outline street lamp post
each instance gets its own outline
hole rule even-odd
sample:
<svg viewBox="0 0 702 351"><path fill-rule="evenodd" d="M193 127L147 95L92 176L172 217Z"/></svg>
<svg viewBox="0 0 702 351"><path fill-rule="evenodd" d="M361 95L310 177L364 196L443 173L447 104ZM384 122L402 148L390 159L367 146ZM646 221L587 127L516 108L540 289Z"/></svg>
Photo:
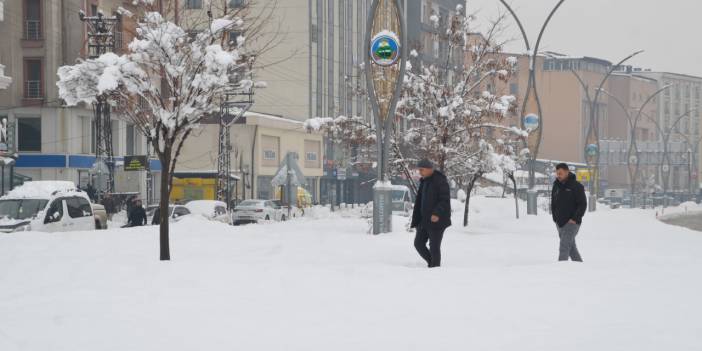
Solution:
<svg viewBox="0 0 702 351"><path fill-rule="evenodd" d="M613 72L624 63L644 51L638 51L621 60L610 68L599 84L593 100L590 95L589 87L575 70L571 68L571 71L576 77L579 83L585 92L585 96L588 101L590 117L584 152L584 157L590 171L590 181L589 179L590 197L588 200L588 210L592 212L596 210L596 206L599 189L599 157L600 149L598 111L598 101L604 85Z"/></svg>
<svg viewBox="0 0 702 351"><path fill-rule="evenodd" d="M666 85L649 96L641 106L637 110L637 114L633 119L626 105L617 97L603 89L599 90L615 101L625 114L629 127L629 146L627 154L627 166L629 171L630 187L630 191L632 202L631 206L634 207L634 195L636 191L636 182L638 178L640 167L640 153L638 149L636 134L636 130L641 116L645 107L657 96L670 87L670 85Z"/></svg>
<svg viewBox="0 0 702 351"><path fill-rule="evenodd" d="M542 108L538 94L536 80L536 58L543 35L548 24L558 9L565 0L560 0L551 11L541 28L536 42L532 50L524 27L515 12L507 2L506 0L499 0L505 6L519 27L526 49L529 60L529 75L527 89L523 101L521 112L522 113L521 124L522 128L529 132L526 143L529 150L528 169L527 215L537 215L537 194L535 188L535 165L541 141L543 125L543 117Z"/></svg>
<svg viewBox="0 0 702 351"><path fill-rule="evenodd" d="M668 200L668 185L670 174L670 168L671 164L669 152L669 142L671 134L675 127L682 119L690 114L692 110L689 110L676 118L671 125L667 127L661 126L659 122L653 116L648 116L650 121L654 124L660 136L661 142L662 142L663 152L660 169L661 169L661 181L663 189L664 200L662 205L666 208Z"/></svg>
<svg viewBox="0 0 702 351"><path fill-rule="evenodd" d="M375 122L378 158L377 166L378 174L377 181L374 187L373 210L373 235L392 231L391 212L391 195L392 187L387 175L388 150L391 145L392 123L396 105L400 95L405 70L407 54L406 33L406 25L401 5L399 0L373 0L369 12L366 30L365 50L366 54L364 62L367 70L366 79L369 100L371 104Z"/></svg>

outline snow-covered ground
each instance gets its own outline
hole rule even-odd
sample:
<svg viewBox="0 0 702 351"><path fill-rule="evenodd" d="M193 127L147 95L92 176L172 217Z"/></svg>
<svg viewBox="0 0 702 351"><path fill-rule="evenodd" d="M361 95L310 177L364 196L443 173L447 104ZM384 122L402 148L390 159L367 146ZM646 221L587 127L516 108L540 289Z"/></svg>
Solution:
<svg viewBox="0 0 702 351"><path fill-rule="evenodd" d="M395 233L377 236L367 235L368 223L363 218L317 211L314 217L286 222L233 227L192 216L172 225L172 262L158 262L157 227L52 234L28 232L0 235L0 350L132 350L541 350L700 350L702 346L702 234L656 221L655 210L605 210L587 214L578 241L585 263L556 263L557 234L548 214L514 220L512 199L477 197L472 200L471 226L461 227L462 208L454 208L454 225L445 233L442 268L428 270L412 248L413 234L403 230L408 218L395 217Z"/></svg>

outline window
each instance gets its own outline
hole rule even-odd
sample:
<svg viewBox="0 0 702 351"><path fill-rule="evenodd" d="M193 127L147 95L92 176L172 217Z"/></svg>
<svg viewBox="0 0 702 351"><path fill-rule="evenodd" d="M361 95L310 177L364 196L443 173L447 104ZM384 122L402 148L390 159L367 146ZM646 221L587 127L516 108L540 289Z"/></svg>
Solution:
<svg viewBox="0 0 702 351"><path fill-rule="evenodd" d="M226 208L222 206L215 206L215 215L218 216L223 215L227 213Z"/></svg>
<svg viewBox="0 0 702 351"><path fill-rule="evenodd" d="M305 154L304 165L305 168L321 168L320 155L320 150L321 146L319 141L315 140L304 140L304 150Z"/></svg>
<svg viewBox="0 0 702 351"><path fill-rule="evenodd" d="M135 128L133 124L128 124L126 130L126 155L134 155L135 153Z"/></svg>
<svg viewBox="0 0 702 351"><path fill-rule="evenodd" d="M239 8L244 7L245 4L246 6L246 1L244 0L229 0L228 5L231 8Z"/></svg>
<svg viewBox="0 0 702 351"><path fill-rule="evenodd" d="M36 58L24 59L24 75L25 79L24 94L25 99L39 99L43 98L43 81L42 63L41 59Z"/></svg>
<svg viewBox="0 0 702 351"><path fill-rule="evenodd" d="M40 40L42 37L41 5L41 0L24 0L25 6L24 31L23 35L25 40Z"/></svg>
<svg viewBox="0 0 702 351"><path fill-rule="evenodd" d="M266 160L275 160L276 158L276 152L273 150L264 150L263 153L263 158Z"/></svg>
<svg viewBox="0 0 702 351"><path fill-rule="evenodd" d="M229 34L229 42L231 45L235 45L237 46L239 45L238 40L242 35L243 34L239 31L230 31Z"/></svg>
<svg viewBox="0 0 702 351"><path fill-rule="evenodd" d="M183 216L190 214L190 212L187 208L183 207L176 207L174 211L173 218Z"/></svg>
<svg viewBox="0 0 702 351"><path fill-rule="evenodd" d="M17 118L18 132L18 151L30 151L41 152L41 117L33 117L31 118Z"/></svg>
<svg viewBox="0 0 702 351"><path fill-rule="evenodd" d="M93 16L97 16L98 14L98 8L97 4L91 4L90 7L90 15Z"/></svg>
<svg viewBox="0 0 702 351"><path fill-rule="evenodd" d="M433 53L434 57L438 58L440 53L440 44L438 40L436 39L435 39L432 44L433 44Z"/></svg>
<svg viewBox="0 0 702 351"><path fill-rule="evenodd" d="M92 148L92 118L83 116L79 118L80 122L81 138L81 153L86 154L93 153Z"/></svg>
<svg viewBox="0 0 702 351"><path fill-rule="evenodd" d="M202 0L186 0L185 3L185 8L190 9L202 9Z"/></svg>
<svg viewBox="0 0 702 351"><path fill-rule="evenodd" d="M277 167L279 164L279 160L280 140L278 137L262 135L261 138L262 162L261 165L267 167Z"/></svg>
<svg viewBox="0 0 702 351"><path fill-rule="evenodd" d="M63 200L59 199L53 201L47 212L45 221L46 223L57 222L61 221L63 214Z"/></svg>
<svg viewBox="0 0 702 351"><path fill-rule="evenodd" d="M120 131L119 128L119 121L111 121L112 139L112 144L113 154L116 155L121 155L121 153L119 150L119 142L118 144Z"/></svg>
<svg viewBox="0 0 702 351"><path fill-rule="evenodd" d="M66 198L66 204L68 215L72 218L76 218L87 217L92 216L92 211L90 203L85 198L77 197Z"/></svg>
<svg viewBox="0 0 702 351"><path fill-rule="evenodd" d="M518 84L514 83L511 83L510 86L510 93L511 95L515 95L518 94Z"/></svg>

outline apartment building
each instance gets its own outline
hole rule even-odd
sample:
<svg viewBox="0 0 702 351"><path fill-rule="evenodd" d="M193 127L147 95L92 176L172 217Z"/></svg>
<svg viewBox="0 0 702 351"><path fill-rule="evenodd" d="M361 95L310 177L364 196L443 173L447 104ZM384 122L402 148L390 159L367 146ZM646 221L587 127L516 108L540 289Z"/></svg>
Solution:
<svg viewBox="0 0 702 351"><path fill-rule="evenodd" d="M2 61L0 59L0 90L8 88L12 81L11 77L5 76L5 67L6 66L2 65ZM4 22L4 1L0 1L0 22Z"/></svg>
<svg viewBox="0 0 702 351"><path fill-rule="evenodd" d="M702 160L700 153L702 126L700 119L702 115L701 105L702 101L702 77L666 72L646 71L637 72L640 75L654 79L658 82L659 88L670 86L658 101L658 113L657 118L658 124L663 131L669 131L670 148L673 154L670 161L670 176L668 188L674 191L683 192L696 192L699 188L699 175L701 170Z"/></svg>
<svg viewBox="0 0 702 351"><path fill-rule="evenodd" d="M64 107L58 96L56 71L60 66L74 63L78 58L86 56L86 26L81 21L78 14L81 10L90 16L101 10L107 15L116 14L117 6L126 6L123 1L73 0L4 0L4 21L0 22L0 32L4 34L0 44L0 60L5 66L5 73L13 77L13 83L8 89L0 90L0 118L8 122L8 135L14 136L14 142L7 146L18 155L12 175L7 175L7 182L16 182L24 180L71 180L82 186L94 181L91 171L94 163L95 139L92 106ZM119 163L122 155L145 154L145 140L127 123L121 119L117 110L112 112L113 147ZM123 172L118 170L116 177L116 192L144 191L145 183L144 174L136 172ZM116 28L116 51L121 50L129 39L128 32L121 22ZM158 171L158 163L153 168Z"/></svg>
<svg viewBox="0 0 702 351"><path fill-rule="evenodd" d="M239 177L233 195L239 200L250 198L274 199L277 191L272 187L271 182L278 171L287 154L290 153L305 177L305 187L310 193L315 203L320 201L320 181L323 174L323 138L321 134L307 132L303 126L303 122L294 119L254 112L248 112L231 126L231 146L232 171ZM185 143L175 171L182 173L204 173L216 171L217 167L218 137L218 124L204 124Z"/></svg>

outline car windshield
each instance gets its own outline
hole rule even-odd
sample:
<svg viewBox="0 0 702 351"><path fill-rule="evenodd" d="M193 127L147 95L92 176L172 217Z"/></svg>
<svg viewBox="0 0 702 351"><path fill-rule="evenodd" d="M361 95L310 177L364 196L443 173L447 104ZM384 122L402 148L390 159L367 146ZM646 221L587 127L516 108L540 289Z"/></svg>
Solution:
<svg viewBox="0 0 702 351"><path fill-rule="evenodd" d="M38 199L17 199L13 200L0 200L0 217L5 217L15 219L27 219L36 216L39 211L43 210L48 202L48 200Z"/></svg>
<svg viewBox="0 0 702 351"><path fill-rule="evenodd" d="M392 190L392 196L391 194L392 200L393 201L403 201L406 191L404 190Z"/></svg>
<svg viewBox="0 0 702 351"><path fill-rule="evenodd" d="M264 201L254 200L244 200L238 205L241 206L261 206L263 202Z"/></svg>

